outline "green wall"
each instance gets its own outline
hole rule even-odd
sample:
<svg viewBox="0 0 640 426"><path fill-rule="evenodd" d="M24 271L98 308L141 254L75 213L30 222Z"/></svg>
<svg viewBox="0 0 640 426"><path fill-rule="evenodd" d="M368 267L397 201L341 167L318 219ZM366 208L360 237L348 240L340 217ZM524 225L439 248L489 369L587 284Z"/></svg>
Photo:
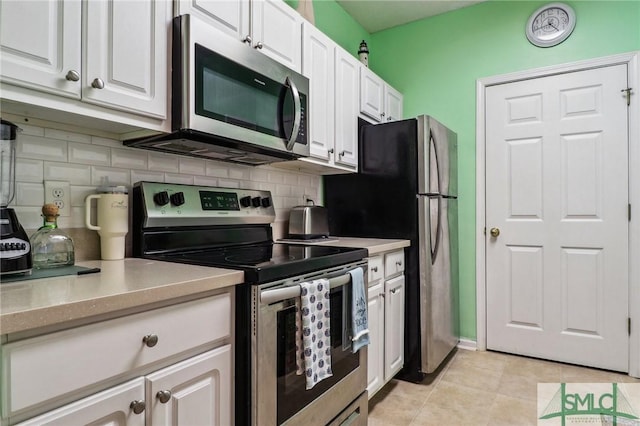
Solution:
<svg viewBox="0 0 640 426"><path fill-rule="evenodd" d="M461 333L463 337L476 339L475 262L475 175L476 79L517 71L631 51L640 49L640 1L631 1L567 1L575 10L578 24L570 38L558 46L544 49L535 47L526 40L524 28L530 14L546 2L506 1L489 1L373 34L370 46L370 65L373 70L404 94L404 116L408 117L423 113L432 115L456 131L459 139L460 277L460 291Z"/></svg>

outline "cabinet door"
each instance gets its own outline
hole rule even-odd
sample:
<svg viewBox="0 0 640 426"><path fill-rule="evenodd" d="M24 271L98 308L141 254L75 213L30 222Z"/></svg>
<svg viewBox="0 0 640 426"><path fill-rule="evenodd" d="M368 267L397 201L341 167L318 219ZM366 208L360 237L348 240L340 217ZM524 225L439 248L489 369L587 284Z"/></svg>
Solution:
<svg viewBox="0 0 640 426"><path fill-rule="evenodd" d="M368 116L378 123L384 119L384 85L385 87L384 81L375 74L368 68L361 66L360 69L360 112Z"/></svg>
<svg viewBox="0 0 640 426"><path fill-rule="evenodd" d="M147 376L148 406L150 411L151 423L156 426L175 425L232 425L231 417L233 400L231 396L233 392L231 364L232 351L230 345L226 345L163 369Z"/></svg>
<svg viewBox="0 0 640 426"><path fill-rule="evenodd" d="M190 14L201 18L220 30L240 40L245 40L250 34L249 22L250 8L249 0L179 0L176 4L175 15Z"/></svg>
<svg viewBox="0 0 640 426"><path fill-rule="evenodd" d="M86 36L83 41L83 63L82 96L85 101L109 107L159 118L165 118L167 107L167 80L168 66L167 57L170 18L169 9L172 3L161 0L133 1L103 0L83 2L83 10Z"/></svg>
<svg viewBox="0 0 640 426"><path fill-rule="evenodd" d="M80 99L81 53L81 2L77 0L52 1L0 1L0 80L4 82L72 98Z"/></svg>
<svg viewBox="0 0 640 426"><path fill-rule="evenodd" d="M253 47L299 73L301 72L302 42L302 19L299 14L282 0L253 0L251 9L252 43Z"/></svg>
<svg viewBox="0 0 640 426"><path fill-rule="evenodd" d="M359 92L358 77L358 71L360 63L352 56L342 48L336 46L335 101L335 147L336 153L335 162L356 169L358 165L358 144L357 135L358 133L357 124Z"/></svg>
<svg viewBox="0 0 640 426"><path fill-rule="evenodd" d="M334 153L334 79L335 43L312 25L305 22L303 26L304 47L303 52L303 75L309 78L309 94L310 98L309 115L310 155L328 161L332 160Z"/></svg>
<svg viewBox="0 0 640 426"><path fill-rule="evenodd" d="M403 107L403 98L402 94L397 91L393 88L391 86L385 85L385 105L386 121L394 121L402 119Z"/></svg>
<svg viewBox="0 0 640 426"><path fill-rule="evenodd" d="M368 377L367 384L368 397L370 398L384 385L384 330L384 288L382 282L368 288L368 321L370 340L368 347L368 356L367 373Z"/></svg>
<svg viewBox="0 0 640 426"><path fill-rule="evenodd" d="M73 425L112 426L145 426L145 411L135 414L131 406L134 401L145 403L145 390L143 378L138 378L59 408L21 423L17 426Z"/></svg>
<svg viewBox="0 0 640 426"><path fill-rule="evenodd" d="M402 275L385 282L385 360L384 371L385 381L389 380L402 368L404 361L404 319L405 297L405 277Z"/></svg>

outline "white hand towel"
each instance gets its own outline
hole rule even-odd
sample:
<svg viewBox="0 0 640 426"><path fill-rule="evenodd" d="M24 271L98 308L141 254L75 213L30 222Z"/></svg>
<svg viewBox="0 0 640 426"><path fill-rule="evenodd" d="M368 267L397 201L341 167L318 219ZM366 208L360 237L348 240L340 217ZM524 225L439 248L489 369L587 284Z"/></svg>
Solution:
<svg viewBox="0 0 640 426"><path fill-rule="evenodd" d="M301 307L300 312L302 323L302 342L306 384L306 390L313 388L319 381L332 376L331 362L330 321L330 284L328 279L319 279L314 281L300 283L301 293Z"/></svg>
<svg viewBox="0 0 640 426"><path fill-rule="evenodd" d="M353 345L352 350L354 354L362 347L368 345L370 342L368 324L367 299L364 284L363 269L359 267L350 271L352 286L352 330L353 334L352 339Z"/></svg>

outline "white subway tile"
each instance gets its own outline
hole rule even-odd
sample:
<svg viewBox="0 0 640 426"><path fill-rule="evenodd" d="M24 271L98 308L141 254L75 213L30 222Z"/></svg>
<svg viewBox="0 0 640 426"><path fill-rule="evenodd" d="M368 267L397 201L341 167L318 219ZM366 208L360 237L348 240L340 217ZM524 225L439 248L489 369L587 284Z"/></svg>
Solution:
<svg viewBox="0 0 640 426"><path fill-rule="evenodd" d="M219 186L229 188L240 188L240 186L239 182L226 179L219 179L218 182Z"/></svg>
<svg viewBox="0 0 640 426"><path fill-rule="evenodd" d="M276 221L281 222L288 220L290 215L290 209L281 209L279 208L275 210L276 216Z"/></svg>
<svg viewBox="0 0 640 426"><path fill-rule="evenodd" d="M148 163L148 153L142 150L124 149L111 149L111 166L113 167L133 169L139 169L146 170Z"/></svg>
<svg viewBox="0 0 640 426"><path fill-rule="evenodd" d="M235 165L229 168L229 178L240 180L249 179L250 174L249 170L241 166L235 166Z"/></svg>
<svg viewBox="0 0 640 426"><path fill-rule="evenodd" d="M65 141L82 142L87 143L91 143L91 135L70 132L56 129L45 128L44 132L46 138L56 139Z"/></svg>
<svg viewBox="0 0 640 426"><path fill-rule="evenodd" d="M311 186L311 178L309 175L301 174L298 177L298 185L301 186Z"/></svg>
<svg viewBox="0 0 640 426"><path fill-rule="evenodd" d="M165 174L161 172L131 170L131 181L132 185L136 183L141 181L156 182L164 182Z"/></svg>
<svg viewBox="0 0 640 426"><path fill-rule="evenodd" d="M39 160L35 160L20 158L16 158L16 167L15 171L16 175L16 182L43 182L44 170L43 165L43 161Z"/></svg>
<svg viewBox="0 0 640 426"><path fill-rule="evenodd" d="M218 179L216 178L200 176L195 176L194 179L194 183L195 185L206 186L218 186Z"/></svg>
<svg viewBox="0 0 640 426"><path fill-rule="evenodd" d="M301 197L305 194L304 189L304 187L296 186L291 186L291 196Z"/></svg>
<svg viewBox="0 0 640 426"><path fill-rule="evenodd" d="M266 170L258 169L253 169L250 174L250 179L253 181L267 182L268 178L268 173Z"/></svg>
<svg viewBox="0 0 640 426"><path fill-rule="evenodd" d="M294 174L286 173L288 174L283 174L283 182L289 185L298 185L298 176Z"/></svg>
<svg viewBox="0 0 640 426"><path fill-rule="evenodd" d="M180 184L193 184L194 182L194 177L192 176L186 175L182 175L169 173L165 173L165 182L169 183Z"/></svg>
<svg viewBox="0 0 640 426"><path fill-rule="evenodd" d="M111 153L110 149L106 147L83 143L76 143L70 142L68 145L68 162L73 163L99 165L110 166L110 157Z"/></svg>
<svg viewBox="0 0 640 426"><path fill-rule="evenodd" d="M149 170L156 171L168 172L179 173L179 164L178 157L172 155L160 153L148 153L148 166Z"/></svg>
<svg viewBox="0 0 640 426"><path fill-rule="evenodd" d="M85 204L85 200L87 196L96 193L96 186L90 186L70 185L70 201L72 207L83 207Z"/></svg>
<svg viewBox="0 0 640 426"><path fill-rule="evenodd" d="M218 162L208 162L206 165L206 176L220 177L224 178L228 177L228 168L224 166Z"/></svg>
<svg viewBox="0 0 640 426"><path fill-rule="evenodd" d="M70 216L66 218L61 218L66 221L58 224L63 228L82 228L86 227L85 218L85 209L84 205L81 207L72 206L70 213Z"/></svg>
<svg viewBox="0 0 640 426"><path fill-rule="evenodd" d="M62 141L48 139L36 136L26 135L20 138L20 143L16 143L16 157L21 158L39 159L46 160L67 162L67 143Z"/></svg>
<svg viewBox="0 0 640 426"><path fill-rule="evenodd" d="M260 183L259 185L259 189L262 190L270 191L273 195L275 192L275 185L267 183Z"/></svg>
<svg viewBox="0 0 640 426"><path fill-rule="evenodd" d="M205 160L193 158L183 157L179 159L179 173L184 174L198 175L202 176L206 175L206 171Z"/></svg>
<svg viewBox="0 0 640 426"><path fill-rule="evenodd" d="M20 223L28 232L29 236L31 236L33 232L43 225L43 220L41 216L41 210L42 206L37 207L33 206L19 206L15 205L14 209Z"/></svg>
<svg viewBox="0 0 640 426"><path fill-rule="evenodd" d="M243 184L243 188L257 190L261 189L260 188L260 182L253 181L249 181Z"/></svg>
<svg viewBox="0 0 640 426"><path fill-rule="evenodd" d="M20 138L22 134L23 135L28 135L44 137L44 128L27 124L26 124L22 122L16 125L22 130L19 134L18 138Z"/></svg>
<svg viewBox="0 0 640 426"><path fill-rule="evenodd" d="M123 146L122 141L121 141L114 139L99 137L95 136L91 136L91 144L104 146L114 148L122 148Z"/></svg>
<svg viewBox="0 0 640 426"><path fill-rule="evenodd" d="M82 185L86 185L91 184L91 166L85 165L44 161L44 180L54 180L67 181L71 184Z"/></svg>
<svg viewBox="0 0 640 426"><path fill-rule="evenodd" d="M269 171L267 181L271 183L285 183L285 174L280 172L274 171Z"/></svg>
<svg viewBox="0 0 640 426"><path fill-rule="evenodd" d="M107 167L91 166L91 184L98 186L103 185L107 182L111 185L123 185L130 187L131 182L130 179L130 170L126 169L108 168Z"/></svg>
<svg viewBox="0 0 640 426"><path fill-rule="evenodd" d="M44 185L41 183L27 183L17 182L16 185L16 204L22 206L38 206L42 207L44 203Z"/></svg>
<svg viewBox="0 0 640 426"><path fill-rule="evenodd" d="M276 185L276 194L279 196L290 196L291 194L291 187L287 185Z"/></svg>

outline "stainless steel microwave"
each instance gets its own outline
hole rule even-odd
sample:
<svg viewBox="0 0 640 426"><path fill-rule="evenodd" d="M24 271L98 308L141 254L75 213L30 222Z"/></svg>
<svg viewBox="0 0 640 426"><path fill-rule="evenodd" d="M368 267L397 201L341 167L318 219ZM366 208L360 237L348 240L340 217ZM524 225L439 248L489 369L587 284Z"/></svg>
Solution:
<svg viewBox="0 0 640 426"><path fill-rule="evenodd" d="M294 159L309 155L307 120L309 84L308 79L250 47L214 30L204 22L193 16L181 15L173 19L172 91L172 133L124 141L125 145L172 153L254 165Z"/></svg>

